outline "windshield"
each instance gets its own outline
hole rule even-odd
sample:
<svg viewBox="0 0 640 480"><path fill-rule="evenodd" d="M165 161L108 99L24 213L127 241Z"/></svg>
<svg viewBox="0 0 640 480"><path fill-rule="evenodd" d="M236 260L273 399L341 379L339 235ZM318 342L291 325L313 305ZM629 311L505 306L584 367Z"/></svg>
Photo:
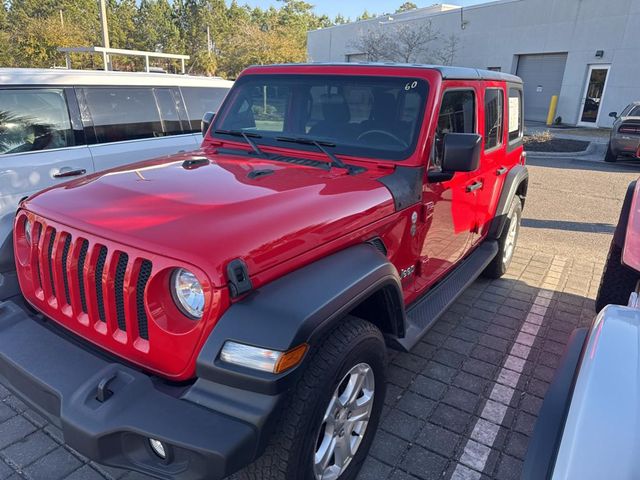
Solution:
<svg viewBox="0 0 640 480"><path fill-rule="evenodd" d="M369 157L391 160L401 160L407 158L414 151L422 122L428 91L427 81L417 78L321 75L249 75L237 81L230 97L217 117L212 131L214 136L224 137L226 132L244 132L256 134L253 138L257 144L282 146L282 137L319 140L335 154ZM286 147L314 151L318 150L312 145L287 143Z"/></svg>

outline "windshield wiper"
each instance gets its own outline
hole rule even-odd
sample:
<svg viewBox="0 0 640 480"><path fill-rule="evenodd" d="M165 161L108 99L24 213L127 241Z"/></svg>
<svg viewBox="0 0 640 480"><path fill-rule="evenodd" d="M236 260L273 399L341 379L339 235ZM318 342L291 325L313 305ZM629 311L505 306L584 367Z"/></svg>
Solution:
<svg viewBox="0 0 640 480"><path fill-rule="evenodd" d="M267 156L258 146L251 138L262 138L262 135L256 133L250 132L246 132L242 130L232 130L218 129L214 131L214 133L241 137L243 137L247 144L251 147L255 154L261 157L266 158Z"/></svg>
<svg viewBox="0 0 640 480"><path fill-rule="evenodd" d="M277 141L301 144L304 145L312 145L316 147L330 159L329 163L333 166L347 170L351 174L358 173L365 170L362 168L346 164L334 154L324 147L333 147L337 146L333 143L309 138L293 137L280 136L275 138Z"/></svg>

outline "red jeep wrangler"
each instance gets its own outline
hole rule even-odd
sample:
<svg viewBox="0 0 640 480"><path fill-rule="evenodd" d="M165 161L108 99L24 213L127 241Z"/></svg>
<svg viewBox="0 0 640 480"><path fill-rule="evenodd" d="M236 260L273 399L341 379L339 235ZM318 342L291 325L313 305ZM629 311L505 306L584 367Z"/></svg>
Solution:
<svg viewBox="0 0 640 480"><path fill-rule="evenodd" d="M453 301L482 272L494 278L504 274L512 258L528 182L522 143L522 84L516 76L467 68L390 65L308 65L250 67L237 81L217 115L202 122L207 132L200 151L153 160L87 177L37 194L22 203L14 226L15 254L22 297L0 304L0 381L62 428L66 443L91 459L163 478L219 479L239 470L250 479L354 479L375 434L385 395L386 345L409 351Z"/></svg>

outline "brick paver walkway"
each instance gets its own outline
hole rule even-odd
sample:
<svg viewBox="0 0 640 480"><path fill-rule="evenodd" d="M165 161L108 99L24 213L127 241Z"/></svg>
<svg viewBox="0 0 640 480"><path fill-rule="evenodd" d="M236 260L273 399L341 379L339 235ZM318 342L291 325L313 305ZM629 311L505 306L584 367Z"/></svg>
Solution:
<svg viewBox="0 0 640 480"><path fill-rule="evenodd" d="M603 266L574 259L550 256L519 248L507 277L496 281L478 280L437 323L413 353L395 355L390 370L390 385L384 421L359 479L466 479L495 478L501 480L520 478L522 464L538 411L570 334L576 327L589 324L594 318L594 300ZM527 317L533 312L540 324L535 332L526 333ZM534 313L545 310L543 316Z"/></svg>

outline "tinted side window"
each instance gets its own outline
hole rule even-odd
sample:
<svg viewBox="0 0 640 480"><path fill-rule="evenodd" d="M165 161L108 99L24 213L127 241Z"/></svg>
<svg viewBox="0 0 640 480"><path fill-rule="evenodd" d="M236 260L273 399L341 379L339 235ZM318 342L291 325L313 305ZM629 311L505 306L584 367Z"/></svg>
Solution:
<svg viewBox="0 0 640 480"><path fill-rule="evenodd" d="M182 103L178 89L168 88L154 88L154 92L161 119L163 131L165 135L172 135L181 134L190 129L186 120L186 116L183 111Z"/></svg>
<svg viewBox="0 0 640 480"><path fill-rule="evenodd" d="M228 88L192 87L181 87L181 91L186 105L191 132L200 132L200 123L205 112L217 112L228 91Z"/></svg>
<svg viewBox="0 0 640 480"><path fill-rule="evenodd" d="M484 134L485 146L485 151L502 144L503 128L504 94L502 90L498 89L487 89L485 92L485 130Z"/></svg>
<svg viewBox="0 0 640 480"><path fill-rule="evenodd" d="M640 116L640 106L635 106L628 115L629 116Z"/></svg>
<svg viewBox="0 0 640 480"><path fill-rule="evenodd" d="M74 137L71 125L65 96L62 89L20 89L0 90L0 154L7 154L61 148L74 145Z"/></svg>
<svg viewBox="0 0 640 480"><path fill-rule="evenodd" d="M519 139L523 136L522 105L522 93L521 89L511 88L509 90L509 103L508 107L509 115L508 123L509 127L509 143Z"/></svg>
<svg viewBox="0 0 640 480"><path fill-rule="evenodd" d="M448 133L476 133L476 127L475 91L471 90L453 90L447 92L443 95L435 138L436 157L433 163L437 166L441 165L443 138Z"/></svg>
<svg viewBox="0 0 640 480"><path fill-rule="evenodd" d="M101 88L84 88L84 95L92 120L96 138L98 143L105 143L163 136L163 129L152 88Z"/></svg>

